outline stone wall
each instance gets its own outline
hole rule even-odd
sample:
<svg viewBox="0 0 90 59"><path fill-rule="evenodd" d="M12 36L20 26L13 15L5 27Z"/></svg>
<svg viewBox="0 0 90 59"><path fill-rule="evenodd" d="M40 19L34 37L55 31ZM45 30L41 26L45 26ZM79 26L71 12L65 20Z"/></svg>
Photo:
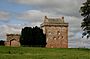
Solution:
<svg viewBox="0 0 90 59"><path fill-rule="evenodd" d="M20 35L18 34L7 34L7 41L5 42L5 46L6 46L19 47L20 45L20 41L19 43L20 37Z"/></svg>
<svg viewBox="0 0 90 59"><path fill-rule="evenodd" d="M46 27L46 37L47 43L46 47L55 48L67 48L68 46L68 34L67 36L68 31L67 27L56 27L52 26L50 27Z"/></svg>

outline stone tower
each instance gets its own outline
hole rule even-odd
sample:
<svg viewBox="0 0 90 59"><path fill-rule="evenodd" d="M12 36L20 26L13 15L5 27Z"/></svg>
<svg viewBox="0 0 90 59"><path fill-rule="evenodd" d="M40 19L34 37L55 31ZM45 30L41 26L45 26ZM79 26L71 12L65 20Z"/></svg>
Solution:
<svg viewBox="0 0 90 59"><path fill-rule="evenodd" d="M43 28L43 33L46 34L46 43L47 41L46 47L49 48L68 48L68 23L65 23L64 21L64 17L60 18L49 18L46 16L45 15L44 21L41 25L42 30Z"/></svg>

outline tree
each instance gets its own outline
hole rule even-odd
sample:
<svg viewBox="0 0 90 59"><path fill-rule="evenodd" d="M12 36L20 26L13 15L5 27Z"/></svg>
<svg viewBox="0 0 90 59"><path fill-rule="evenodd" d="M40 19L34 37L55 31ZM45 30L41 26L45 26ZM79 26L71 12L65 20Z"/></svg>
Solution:
<svg viewBox="0 0 90 59"><path fill-rule="evenodd" d="M30 27L26 27L22 29L21 34L20 41L21 45L27 45L25 46L30 45L34 44L33 43L32 38L33 40L32 35L33 37L32 32L32 28Z"/></svg>
<svg viewBox="0 0 90 59"><path fill-rule="evenodd" d="M81 6L80 10L81 16L85 17L84 18L82 24L81 22L81 26L83 30L82 36L83 35L82 37L87 36L88 39L90 36L90 0L87 0L84 4L83 2L83 6Z"/></svg>
<svg viewBox="0 0 90 59"><path fill-rule="evenodd" d="M35 44L35 45L43 47L46 45L46 37L44 33L43 35L43 30L36 26L34 27L33 28L33 37Z"/></svg>
<svg viewBox="0 0 90 59"><path fill-rule="evenodd" d="M46 37L44 33L43 35L43 30L36 26L32 28L30 27L26 27L22 29L21 34L20 41L21 45L29 46L33 46L44 47L46 44Z"/></svg>
<svg viewBox="0 0 90 59"><path fill-rule="evenodd" d="M4 45L5 41L1 40L0 41L0 45L3 45L4 47L5 43Z"/></svg>

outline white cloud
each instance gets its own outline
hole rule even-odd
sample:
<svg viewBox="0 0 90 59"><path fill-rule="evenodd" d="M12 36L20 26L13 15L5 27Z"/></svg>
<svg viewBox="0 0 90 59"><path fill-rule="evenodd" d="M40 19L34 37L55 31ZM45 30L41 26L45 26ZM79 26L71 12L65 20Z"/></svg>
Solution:
<svg viewBox="0 0 90 59"><path fill-rule="evenodd" d="M54 15L46 12L43 12L39 10L28 10L26 11L25 11L18 15L17 18L23 20L21 19L26 20L33 22L41 22L43 18L41 17L44 17L45 15L48 16Z"/></svg>
<svg viewBox="0 0 90 59"><path fill-rule="evenodd" d="M46 12L46 11L50 13L59 14L65 15L72 16L80 17L79 12L80 7L82 3L83 2L86 0L72 0L74 1L70 0L13 0L15 2L19 4L24 4L32 6L35 8ZM11 0L11 1L12 1L12 0Z"/></svg>
<svg viewBox="0 0 90 59"><path fill-rule="evenodd" d="M21 25L13 24L8 24L10 25L4 24L6 25L1 25L0 28L0 39L6 40L6 34L20 34L22 28Z"/></svg>
<svg viewBox="0 0 90 59"><path fill-rule="evenodd" d="M20 3L21 4L40 4L44 2L44 0L36 0L38 1L34 0L15 0L12 2ZM13 0L8 0L11 1ZM36 2L37 2L38 3L36 3Z"/></svg>
<svg viewBox="0 0 90 59"><path fill-rule="evenodd" d="M4 24L0 26L0 40L6 40L6 34L21 34L21 30L22 30L22 28L26 27L35 26L36 25L39 26L40 23L37 22L37 23L31 23L30 25L28 22L27 24ZM38 24L38 25L37 24Z"/></svg>
<svg viewBox="0 0 90 59"><path fill-rule="evenodd" d="M9 19L10 17L10 13L5 11L0 11L0 20L5 21Z"/></svg>

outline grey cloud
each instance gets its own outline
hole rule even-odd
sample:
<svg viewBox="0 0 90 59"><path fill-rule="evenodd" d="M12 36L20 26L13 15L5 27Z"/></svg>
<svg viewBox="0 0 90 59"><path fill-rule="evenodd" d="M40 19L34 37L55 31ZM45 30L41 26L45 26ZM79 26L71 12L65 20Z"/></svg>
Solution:
<svg viewBox="0 0 90 59"><path fill-rule="evenodd" d="M5 24L3 25L1 25L0 28L0 39L5 40L6 40L6 34L14 34L12 33L17 34L17 33L20 34L22 28L19 28L22 26L17 25L19 26L12 24L9 25ZM13 25L13 26L12 27L12 25Z"/></svg>
<svg viewBox="0 0 90 59"><path fill-rule="evenodd" d="M69 31L68 34L69 37L73 37L74 35L74 33Z"/></svg>
<svg viewBox="0 0 90 59"><path fill-rule="evenodd" d="M84 0L72 0L74 1L70 0L36 0L38 1L34 0L26 0L28 1L24 0L12 0L15 2L21 4L26 4L32 6L34 6L34 10L36 7L36 9L41 10L45 12L53 13L56 14L60 15L60 14L68 16L66 15L70 16L73 16L80 17L79 11L80 7L82 4L82 2L86 1Z"/></svg>
<svg viewBox="0 0 90 59"><path fill-rule="evenodd" d="M53 1L48 3L47 5L46 3L46 6L39 7L43 9L42 10L56 14L60 15L60 14L68 16L71 16L80 17L79 11L80 7L80 6L82 3L82 1L80 0L72 0L74 1L70 0L62 0L64 1L60 0L54 0ZM56 3L54 2L56 1ZM50 4L51 2L51 6Z"/></svg>
<svg viewBox="0 0 90 59"><path fill-rule="evenodd" d="M3 21L8 21L10 17L10 13L6 11L0 11L0 20Z"/></svg>
<svg viewBox="0 0 90 59"><path fill-rule="evenodd" d="M88 39L85 38L87 37L81 38L81 36L76 35L73 37L69 37L68 43L70 43L68 45L71 49L71 47L74 48L80 48L78 47L83 48L90 48L90 38Z"/></svg>
<svg viewBox="0 0 90 59"><path fill-rule="evenodd" d="M37 22L42 22L44 20L42 20L46 14L48 16L54 15L46 12L43 12L39 10L28 10L23 12L19 14L18 13L17 19L19 19L23 20L21 19L26 20L32 22L32 23Z"/></svg>
<svg viewBox="0 0 90 59"><path fill-rule="evenodd" d="M6 24L0 25L0 40L6 40L6 34L21 34L21 32L22 28L26 27L37 26L35 25L39 26L40 23L38 21L37 23L33 23L21 24Z"/></svg>

